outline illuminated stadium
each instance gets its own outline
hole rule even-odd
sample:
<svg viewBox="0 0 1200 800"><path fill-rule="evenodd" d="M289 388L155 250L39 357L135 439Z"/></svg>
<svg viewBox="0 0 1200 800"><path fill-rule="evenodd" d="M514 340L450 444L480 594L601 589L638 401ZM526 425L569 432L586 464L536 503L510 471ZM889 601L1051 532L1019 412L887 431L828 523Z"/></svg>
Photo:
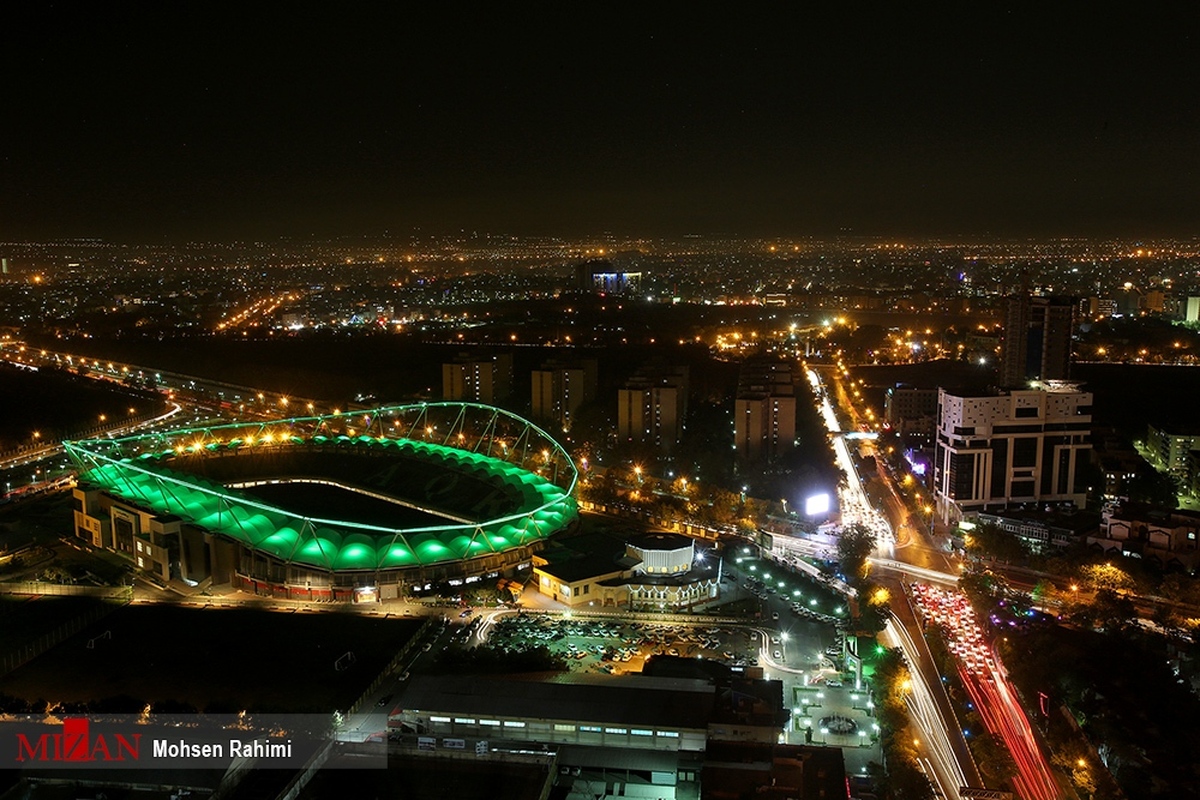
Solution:
<svg viewBox="0 0 1200 800"><path fill-rule="evenodd" d="M64 446L80 472L75 494L75 534L91 543L126 555L140 569L164 581L179 579L193 585L224 584L270 596L323 600L397 596L433 582L469 582L524 567L550 536L577 523L572 493L578 474L567 452L540 428L508 411L472 403L428 403L327 415L228 424L119 438L69 442Z"/></svg>

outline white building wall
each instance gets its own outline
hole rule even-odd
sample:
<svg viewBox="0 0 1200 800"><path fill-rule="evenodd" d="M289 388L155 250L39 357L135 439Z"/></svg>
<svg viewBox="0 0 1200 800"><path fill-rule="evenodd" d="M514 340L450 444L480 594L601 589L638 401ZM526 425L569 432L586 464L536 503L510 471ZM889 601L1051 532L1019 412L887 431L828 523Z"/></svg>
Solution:
<svg viewBox="0 0 1200 800"><path fill-rule="evenodd" d="M967 511L1026 502L1071 501L1082 507L1086 501L1086 492L1075 492L1076 472L1083 451L1089 450L1091 394L1063 384L1044 384L1029 390L1015 390L1002 395L976 397L960 396L939 389L937 436L935 458L935 500L940 517L946 522L957 520ZM1031 462L1026 464L1023 455L1033 454Z"/></svg>

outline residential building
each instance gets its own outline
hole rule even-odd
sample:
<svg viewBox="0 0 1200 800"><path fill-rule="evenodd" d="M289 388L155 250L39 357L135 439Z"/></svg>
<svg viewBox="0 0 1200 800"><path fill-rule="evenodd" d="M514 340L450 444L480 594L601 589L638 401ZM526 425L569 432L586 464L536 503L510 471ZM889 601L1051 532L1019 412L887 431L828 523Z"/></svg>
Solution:
<svg viewBox="0 0 1200 800"><path fill-rule="evenodd" d="M1092 461L1100 470L1104 477L1103 497L1108 501L1127 496L1129 483L1144 471L1151 469L1151 465L1128 442L1119 432L1111 428L1094 430L1093 439Z"/></svg>
<svg viewBox="0 0 1200 800"><path fill-rule="evenodd" d="M1114 507L1108 507L1102 512L1100 531L1087 539L1088 545L1100 550L1153 561L1162 569L1180 569L1190 572L1194 571L1200 558L1197 539L1200 534L1200 512L1180 510L1169 511L1132 503L1124 503Z"/></svg>
<svg viewBox="0 0 1200 800"><path fill-rule="evenodd" d="M1160 289L1149 289L1142 298L1142 308L1146 311L1156 313L1162 313L1166 311L1168 302L1168 295Z"/></svg>
<svg viewBox="0 0 1200 800"><path fill-rule="evenodd" d="M467 354L459 355L454 361L442 364L443 396L445 400L467 401L491 404L506 398L511 392L513 368L512 353L502 353L490 355Z"/></svg>
<svg viewBox="0 0 1200 800"><path fill-rule="evenodd" d="M1156 468L1181 478L1186 478L1188 469L1187 459L1190 452L1200 448L1200 427L1193 425L1149 425L1146 444L1151 461Z"/></svg>
<svg viewBox="0 0 1200 800"><path fill-rule="evenodd" d="M688 371L686 367L648 368L633 376L624 388L618 389L618 441L653 444L664 452L670 452L680 441L684 427L688 390Z"/></svg>
<svg viewBox="0 0 1200 800"><path fill-rule="evenodd" d="M977 395L939 390L937 435L934 462L934 489L938 512L943 521L958 521L966 513L1024 503L1070 502L1081 508L1086 504L1085 461L1090 455L1092 394L1069 382L1048 381L1032 383L1032 388Z"/></svg>
<svg viewBox="0 0 1200 800"><path fill-rule="evenodd" d="M1021 387L1033 380L1065 380L1069 378L1072 339L1076 302L1075 298L1052 296L1031 296L1023 293L1010 296L1007 300L1005 326L1002 348L1001 381L1004 387Z"/></svg>
<svg viewBox="0 0 1200 800"><path fill-rule="evenodd" d="M938 392L937 388L919 388L906 384L899 383L885 391L884 421L902 437L931 438L936 424Z"/></svg>
<svg viewBox="0 0 1200 800"><path fill-rule="evenodd" d="M791 365L784 362L746 362L741 371L735 405L735 451L742 462L771 461L794 448L796 432L796 402Z"/></svg>
<svg viewBox="0 0 1200 800"><path fill-rule="evenodd" d="M1112 316L1116 310L1116 304L1113 299L1094 296L1082 298L1079 302L1078 310L1080 318L1095 318Z"/></svg>
<svg viewBox="0 0 1200 800"><path fill-rule="evenodd" d="M1200 297L1194 296L1187 296L1184 308L1184 321L1189 322L1200 322Z"/></svg>
<svg viewBox="0 0 1200 800"><path fill-rule="evenodd" d="M532 416L536 419L549 423L565 432L570 430L574 415L583 404L595 399L597 382L597 360L585 359L574 363L569 363L551 360L532 372Z"/></svg>

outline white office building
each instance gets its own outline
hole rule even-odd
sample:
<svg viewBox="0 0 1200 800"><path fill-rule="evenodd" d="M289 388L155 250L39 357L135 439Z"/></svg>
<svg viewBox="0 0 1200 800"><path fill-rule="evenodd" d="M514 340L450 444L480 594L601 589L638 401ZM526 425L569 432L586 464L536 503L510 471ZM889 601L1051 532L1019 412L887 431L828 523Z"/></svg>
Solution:
<svg viewBox="0 0 1200 800"><path fill-rule="evenodd" d="M1083 483L1090 447L1092 393L1081 391L1078 384L1062 381L1031 382L1030 388L983 395L961 394L939 389L937 437L934 464L935 497L938 513L943 521L953 522L974 511L1041 502L1073 502L1078 508L1085 505L1088 487Z"/></svg>

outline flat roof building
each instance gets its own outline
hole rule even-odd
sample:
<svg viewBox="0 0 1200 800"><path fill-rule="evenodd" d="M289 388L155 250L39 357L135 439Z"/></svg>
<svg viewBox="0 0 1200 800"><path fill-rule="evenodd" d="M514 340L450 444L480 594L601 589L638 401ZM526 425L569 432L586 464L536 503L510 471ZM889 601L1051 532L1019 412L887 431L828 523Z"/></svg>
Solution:
<svg viewBox="0 0 1200 800"><path fill-rule="evenodd" d="M775 459L794 448L796 433L796 401L791 365L786 362L747 362L742 366L735 403L735 449L740 460L747 462Z"/></svg>
<svg viewBox="0 0 1200 800"><path fill-rule="evenodd" d="M1077 301L1073 297L1037 296L1022 293L1010 296L1007 301L1004 333L1002 347L1001 380L1004 387L1020 387L1032 380L1067 380L1070 376L1071 345Z"/></svg>
<svg viewBox="0 0 1200 800"><path fill-rule="evenodd" d="M477 675L413 675L389 718L389 727L418 735L499 738L530 742L675 751L704 751L709 741L776 742L790 716L784 707L782 681L734 677L727 685L700 678L657 677L639 674L610 676L569 673L546 678L500 677Z"/></svg>
<svg viewBox="0 0 1200 800"><path fill-rule="evenodd" d="M921 388L899 383L887 389L885 393L884 416L885 422L902 437L916 436L922 437L927 441L934 431L936 420L938 392L937 388Z"/></svg>
<svg viewBox="0 0 1200 800"><path fill-rule="evenodd" d="M552 424L556 430L566 432L570 430L575 414L583 404L595 399L597 387L597 359L583 359L576 363L566 363L554 360L549 361L531 373L532 415L535 419Z"/></svg>
<svg viewBox="0 0 1200 800"><path fill-rule="evenodd" d="M1188 472L1188 454L1200 447L1200 427L1194 424L1186 425L1169 425L1157 424L1149 425L1146 445L1155 467L1181 478L1186 477Z"/></svg>
<svg viewBox="0 0 1200 800"><path fill-rule="evenodd" d="M1051 509L1016 509L978 512L977 520L982 523L989 523L1020 540L1032 551L1041 553L1063 548L1081 541L1099 529L1099 516L1094 512L1058 511Z"/></svg>
<svg viewBox="0 0 1200 800"><path fill-rule="evenodd" d="M666 659L694 669L695 677L643 674L613 676L572 674L514 676L466 675L413 675L388 719L389 740L432 758L450 751L474 752L475 756L545 754L576 793L586 784L588 795L655 797L695 796L705 778L716 790L762 776L761 768L746 772L732 766L752 752L754 762L777 761L769 775L799 777L794 768L805 764L805 786L831 787L840 775L844 792L844 764L838 748L776 745L792 715L783 704L783 682L736 676L726 669L701 670L695 659ZM734 776L722 777L722 769L734 769ZM796 797L824 797L819 791ZM710 775L705 769L710 761L716 771Z"/></svg>
<svg viewBox="0 0 1200 800"><path fill-rule="evenodd" d="M491 404L507 397L511 392L513 368L512 353L500 353L492 355L481 355L465 353L451 361L442 364L443 390L443 399Z"/></svg>
<svg viewBox="0 0 1200 800"><path fill-rule="evenodd" d="M1049 501L1074 503L1079 509L1086 505L1085 464L1090 455L1092 395L1065 381L1034 382L1033 388L975 395L939 390L938 417L934 463L934 491L939 515L946 522L961 520L966 513L1018 504Z"/></svg>
<svg viewBox="0 0 1200 800"><path fill-rule="evenodd" d="M554 600L573 607L614 607L654 609L675 609L692 608L713 602L720 598L721 564L718 557L707 559L695 546L695 540L679 534L665 533L636 534L624 538L602 532L561 539L534 557L534 577L539 591Z"/></svg>
<svg viewBox="0 0 1200 800"><path fill-rule="evenodd" d="M684 427L689 386L687 367L651 367L639 371L618 392L618 441L653 444L663 452L670 452L680 441Z"/></svg>

